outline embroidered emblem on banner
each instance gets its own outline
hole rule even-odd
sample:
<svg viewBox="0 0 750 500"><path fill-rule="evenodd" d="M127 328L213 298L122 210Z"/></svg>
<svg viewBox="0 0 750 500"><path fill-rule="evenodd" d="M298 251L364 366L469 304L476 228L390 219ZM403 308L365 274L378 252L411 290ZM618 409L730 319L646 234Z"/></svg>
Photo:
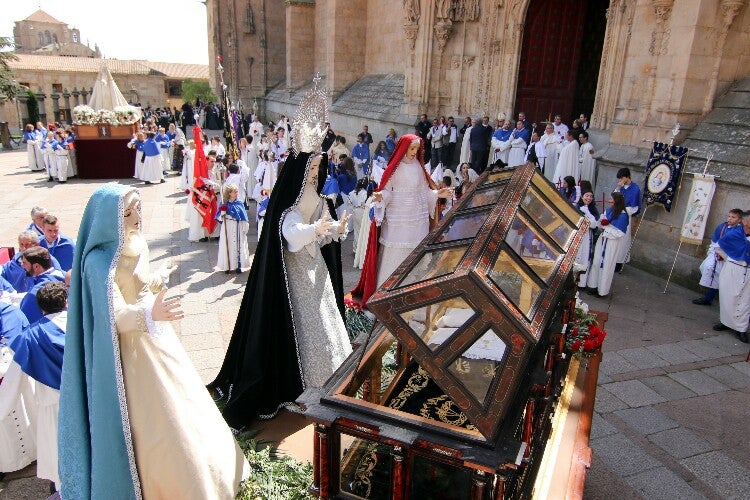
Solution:
<svg viewBox="0 0 750 500"><path fill-rule="evenodd" d="M662 205L666 211L670 211L680 186L683 170L688 154L688 148L666 144L659 142L654 142L646 168L644 191L647 205L658 204Z"/></svg>

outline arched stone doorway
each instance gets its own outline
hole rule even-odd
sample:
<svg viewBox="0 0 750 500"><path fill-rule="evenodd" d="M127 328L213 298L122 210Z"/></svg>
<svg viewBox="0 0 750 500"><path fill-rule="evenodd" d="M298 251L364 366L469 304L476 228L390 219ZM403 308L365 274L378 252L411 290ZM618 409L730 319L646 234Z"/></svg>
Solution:
<svg viewBox="0 0 750 500"><path fill-rule="evenodd" d="M528 5L524 24L515 101L515 111L525 111L530 120L540 123L552 118L556 114L561 114L563 121L569 124L581 113L590 116L594 105L607 20L606 13L609 1L567 0L531 0Z"/></svg>

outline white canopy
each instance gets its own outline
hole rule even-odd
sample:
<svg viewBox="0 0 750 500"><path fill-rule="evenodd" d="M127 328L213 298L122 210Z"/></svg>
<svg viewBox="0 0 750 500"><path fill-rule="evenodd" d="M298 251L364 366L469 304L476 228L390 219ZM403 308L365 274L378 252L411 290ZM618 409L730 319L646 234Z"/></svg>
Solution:
<svg viewBox="0 0 750 500"><path fill-rule="evenodd" d="M94 110L98 110L102 109L109 110L113 110L118 106L124 106L129 104L120 91L105 63L103 64L93 88L93 92L89 104Z"/></svg>

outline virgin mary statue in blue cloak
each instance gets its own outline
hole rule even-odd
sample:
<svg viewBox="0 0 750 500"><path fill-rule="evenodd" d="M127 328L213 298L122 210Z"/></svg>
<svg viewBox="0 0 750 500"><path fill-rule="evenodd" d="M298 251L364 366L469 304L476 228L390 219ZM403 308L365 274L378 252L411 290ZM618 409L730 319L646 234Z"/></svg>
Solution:
<svg viewBox="0 0 750 500"><path fill-rule="evenodd" d="M164 299L163 274L150 275L148 248L141 234L141 201L136 189L116 184L107 184L98 189L89 200L81 222L72 272L59 413L59 462L62 498L67 499L138 499L142 498L219 499L234 498L242 479L248 475L249 466L168 321L180 317L177 299Z"/></svg>

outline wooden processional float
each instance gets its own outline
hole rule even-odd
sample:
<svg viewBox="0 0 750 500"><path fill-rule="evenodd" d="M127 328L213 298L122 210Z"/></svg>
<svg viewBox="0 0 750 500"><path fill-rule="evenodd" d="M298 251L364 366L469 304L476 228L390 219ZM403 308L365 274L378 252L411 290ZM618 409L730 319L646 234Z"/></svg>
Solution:
<svg viewBox="0 0 750 500"><path fill-rule="evenodd" d="M590 464L589 433L601 353L584 361L566 352L564 332L574 313L576 288L572 269L580 244L587 235L588 221L531 165L484 174L370 299L367 307L377 318L370 334L359 336L359 346L321 389L307 389L298 401L314 424L314 482L310 491L321 499L461 499L546 498L582 496L586 467Z"/></svg>

